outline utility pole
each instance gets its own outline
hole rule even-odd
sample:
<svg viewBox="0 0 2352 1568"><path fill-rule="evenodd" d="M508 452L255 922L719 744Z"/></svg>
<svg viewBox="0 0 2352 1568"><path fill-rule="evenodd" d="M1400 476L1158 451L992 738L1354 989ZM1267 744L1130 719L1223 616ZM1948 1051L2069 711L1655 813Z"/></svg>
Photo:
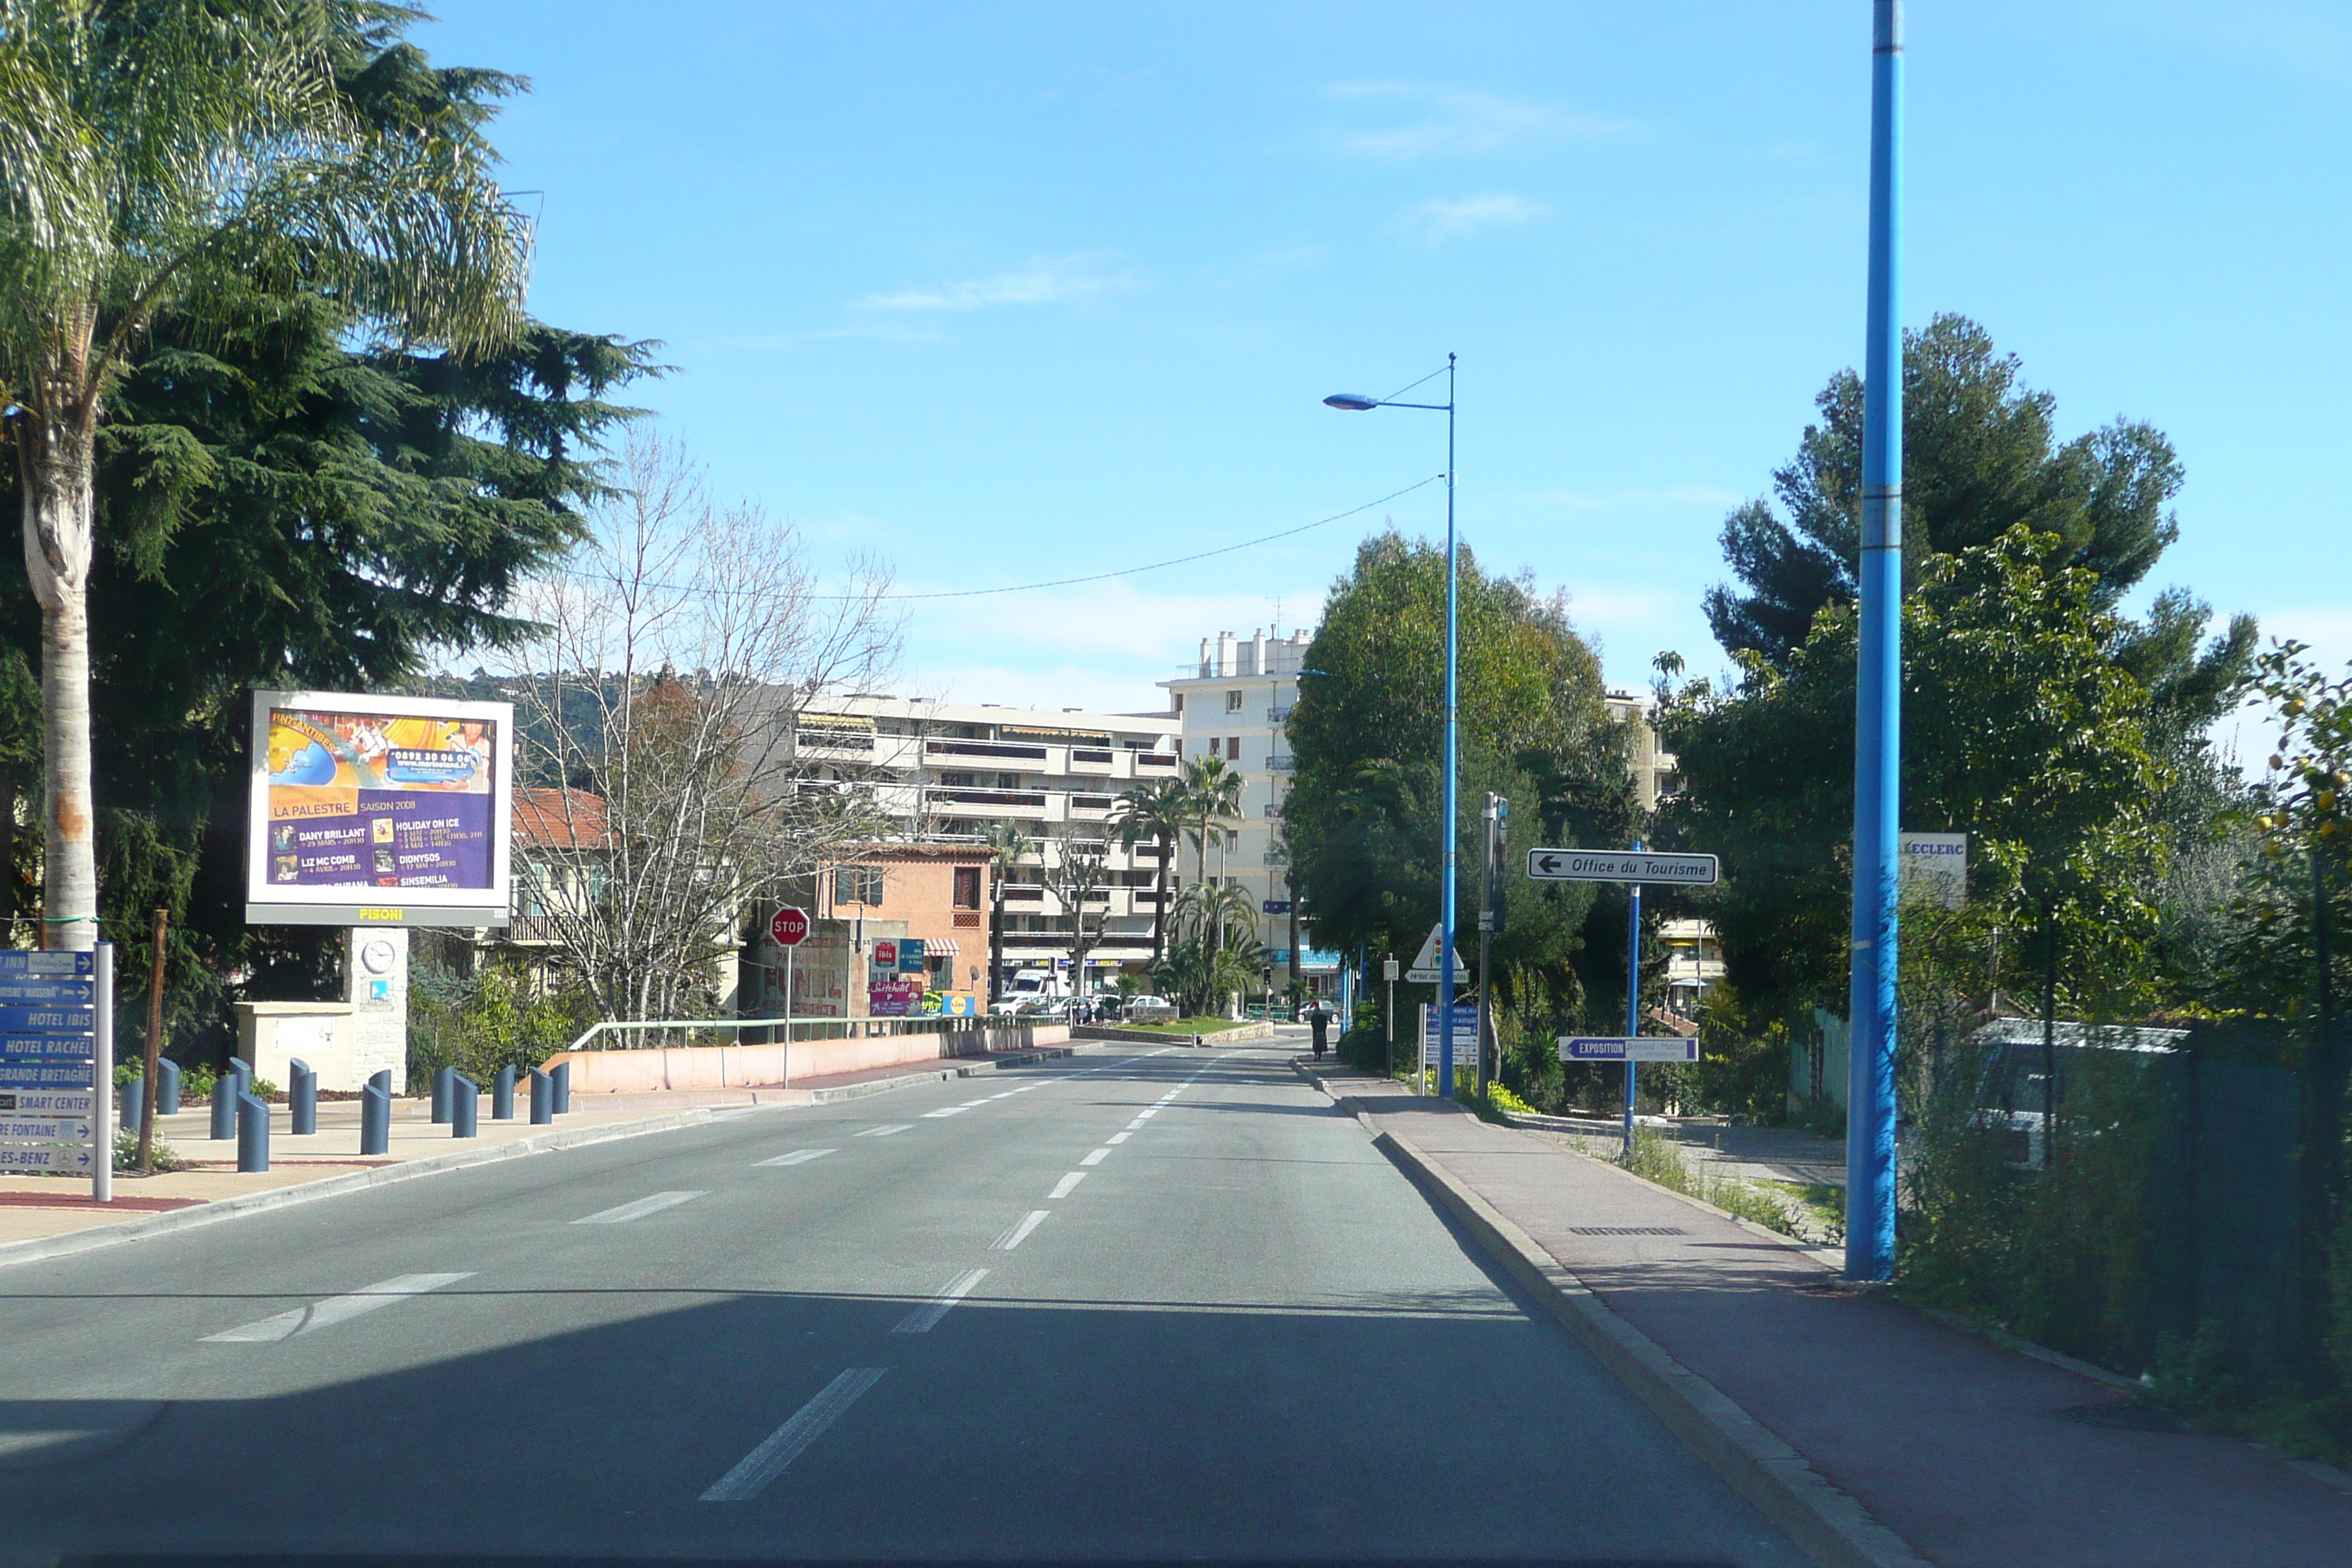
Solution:
<svg viewBox="0 0 2352 1568"><path fill-rule="evenodd" d="M1399 973L1399 960L1391 953L1384 959L1383 971L1387 994L1385 1014L1386 1034L1386 1056L1389 1078L1394 1079L1395 1012L1394 989Z"/></svg>
<svg viewBox="0 0 2352 1568"><path fill-rule="evenodd" d="M1893 1277L1895 1223L1895 1065L1897 1034L1897 915L1900 747L1903 443L1901 321L1903 0L1874 0L1867 297L1862 482L1850 1011L1852 1019L1847 1150L1848 1223L1845 1275L1855 1281L1883 1281Z"/></svg>
<svg viewBox="0 0 2352 1568"><path fill-rule="evenodd" d="M1479 919L1477 1048L1478 1056L1476 1084L1478 1096L1483 1102L1488 1088L1488 1048L1493 1037L1491 946L1496 922L1496 871L1503 819L1508 805L1501 795L1489 791L1486 804L1485 853L1482 869Z"/></svg>
<svg viewBox="0 0 2352 1568"><path fill-rule="evenodd" d="M1629 884L1629 918L1627 1037L1640 1037L1639 997L1641 980L1640 946L1642 929L1642 888L1640 883ZM1637 1089L1637 1064L1629 1051L1623 1068L1623 1158L1629 1164L1633 1157ZM1643 851L1643 842L1636 838L1632 847L1636 853Z"/></svg>

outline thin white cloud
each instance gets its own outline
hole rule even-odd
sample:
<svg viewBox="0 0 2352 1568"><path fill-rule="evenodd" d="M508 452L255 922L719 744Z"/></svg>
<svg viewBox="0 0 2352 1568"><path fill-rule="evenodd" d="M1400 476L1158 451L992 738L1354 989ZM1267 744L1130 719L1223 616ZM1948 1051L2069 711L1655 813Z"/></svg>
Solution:
<svg viewBox="0 0 2352 1568"><path fill-rule="evenodd" d="M1602 139L1631 131L1631 124L1481 91L1394 83L1358 83L1331 88L1328 96L1344 101L1400 106L1409 112L1405 122L1336 133L1332 140L1339 149L1359 155L1397 161L1494 152L1526 143L1573 139Z"/></svg>
<svg viewBox="0 0 2352 1568"><path fill-rule="evenodd" d="M1140 286L1140 275L1131 268L1109 269L1099 255L1082 253L1058 258L1040 258L1025 267L972 279L953 280L928 288L866 295L855 303L861 309L893 311L971 311L996 307L1090 303L1108 294Z"/></svg>
<svg viewBox="0 0 2352 1568"><path fill-rule="evenodd" d="M1540 216L1549 210L1545 205L1512 193L1492 193L1453 198L1438 198L1422 203L1406 215L1402 227L1432 246L1469 236L1487 228L1522 224Z"/></svg>

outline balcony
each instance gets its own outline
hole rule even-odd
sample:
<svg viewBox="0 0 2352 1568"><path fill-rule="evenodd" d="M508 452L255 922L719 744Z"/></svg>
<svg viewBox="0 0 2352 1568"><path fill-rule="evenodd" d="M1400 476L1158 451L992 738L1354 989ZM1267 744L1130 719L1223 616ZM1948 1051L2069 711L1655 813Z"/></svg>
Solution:
<svg viewBox="0 0 2352 1568"><path fill-rule="evenodd" d="M1171 754L1154 752L1138 752L1133 754L1138 771L1160 771L1172 773L1178 765L1178 759Z"/></svg>
<svg viewBox="0 0 2352 1568"><path fill-rule="evenodd" d="M1108 749L1079 747L1071 747L1068 755L1073 771L1080 770L1111 772L1115 764L1115 753Z"/></svg>
<svg viewBox="0 0 2352 1568"><path fill-rule="evenodd" d="M1287 773L1294 772L1296 767L1295 757L1277 753L1269 755L1266 765L1270 772L1278 773Z"/></svg>
<svg viewBox="0 0 2352 1568"><path fill-rule="evenodd" d="M875 748L876 738L872 731L833 730L801 728L795 731L794 743L796 752L821 751L833 753L870 754Z"/></svg>
<svg viewBox="0 0 2352 1568"><path fill-rule="evenodd" d="M1284 817L1284 805L1279 803L1267 803L1264 808L1265 816L1271 821L1282 821Z"/></svg>
<svg viewBox="0 0 2352 1568"><path fill-rule="evenodd" d="M932 804L945 804L966 807L994 808L1008 813L1044 816L1047 804L1046 793L1040 791L931 787L926 790L926 796Z"/></svg>
<svg viewBox="0 0 2352 1568"><path fill-rule="evenodd" d="M1093 815L1108 815L1116 805L1116 797L1108 795L1074 794L1069 796L1070 808L1075 813Z"/></svg>
<svg viewBox="0 0 2352 1568"><path fill-rule="evenodd" d="M1293 707L1286 706L1272 706L1265 710L1266 721L1271 725L1278 726L1286 724L1294 710Z"/></svg>
<svg viewBox="0 0 2352 1568"><path fill-rule="evenodd" d="M1034 902L1042 900L1045 889L1042 885L1006 883L1001 884L1003 898L1006 902Z"/></svg>
<svg viewBox="0 0 2352 1568"><path fill-rule="evenodd" d="M1048 756L1046 748L1041 745L962 741L928 740L925 748L927 755L985 758L1045 763Z"/></svg>

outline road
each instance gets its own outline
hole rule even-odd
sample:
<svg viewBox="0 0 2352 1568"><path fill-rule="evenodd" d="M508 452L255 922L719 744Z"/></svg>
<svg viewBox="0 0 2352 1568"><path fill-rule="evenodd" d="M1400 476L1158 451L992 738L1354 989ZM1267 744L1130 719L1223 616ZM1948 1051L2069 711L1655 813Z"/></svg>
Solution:
<svg viewBox="0 0 2352 1568"><path fill-rule="evenodd" d="M478 1167L0 1272L0 1562L46 1562L59 1552L504 1553L626 1557L1489 1558L1797 1564L1804 1560L1552 1322L1531 1312L1348 1119L1290 1070L1291 1043L1227 1049L1102 1047L1073 1058L815 1108L745 1110L709 1125Z"/></svg>

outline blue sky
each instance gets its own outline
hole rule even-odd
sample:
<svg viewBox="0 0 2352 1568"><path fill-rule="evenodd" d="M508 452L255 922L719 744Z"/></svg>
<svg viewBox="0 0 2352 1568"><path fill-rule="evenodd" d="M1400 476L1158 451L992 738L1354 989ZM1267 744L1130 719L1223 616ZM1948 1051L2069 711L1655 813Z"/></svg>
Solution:
<svg viewBox="0 0 2352 1568"><path fill-rule="evenodd" d="M1720 521L1789 457L1827 376L1859 359L1863 324L1869 22L1866 4L823 5L445 0L421 40L440 62L492 66L533 79L498 127L511 188L544 191L531 308L561 326L662 340L677 374L640 393L725 491L795 521L824 560L875 551L909 593L992 587L1108 572L1299 526L1423 480L1445 466L1442 416L1326 410L1328 391L1387 392L1461 354L1461 531L1484 563L1566 590L1617 684L1640 684L1659 648L1720 668L1697 604L1722 574ZM2352 236L2342 154L2352 135L2352 13L2315 4L1944 0L1910 6L1907 321L1949 309L1977 317L2056 400L2065 436L2128 414L2168 430L2186 464L2181 540L2154 578L2352 658L2343 465L2352 342L2341 279ZM1442 535L1444 492L1432 485L1364 515L1211 562L1076 589L908 603L906 689L960 700L1139 709L1203 634L1307 625L1369 522Z"/></svg>

